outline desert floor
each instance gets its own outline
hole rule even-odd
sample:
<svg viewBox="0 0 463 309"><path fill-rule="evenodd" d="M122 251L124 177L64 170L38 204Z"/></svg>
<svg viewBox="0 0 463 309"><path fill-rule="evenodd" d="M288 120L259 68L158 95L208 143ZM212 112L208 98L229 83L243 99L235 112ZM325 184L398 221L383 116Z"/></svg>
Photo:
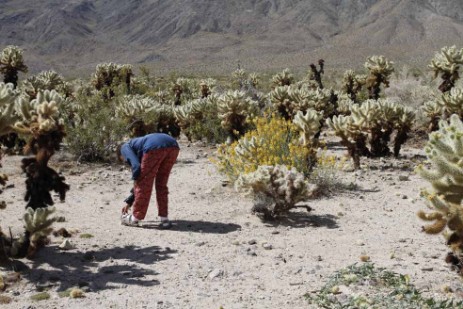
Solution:
<svg viewBox="0 0 463 309"><path fill-rule="evenodd" d="M431 296L443 297L442 286L449 285L454 291L453 297L460 297L463 286L457 275L446 266L444 259L447 249L441 236L428 236L421 232L422 223L416 216L417 211L426 207L419 197L419 190L428 185L412 172L417 162L424 160L423 149L407 147L400 160L391 158L372 160L363 159L363 169L356 172L339 172L339 181L345 184L354 183L357 189L334 192L331 196L307 202L314 209L309 213L302 209L295 210L284 220L265 223L251 213L252 199L235 192L209 161L215 149L196 144L182 143L180 156L170 178L170 216L176 225L170 230L158 230L156 203L152 201L146 221L141 228L120 226L120 210L131 185L129 169L119 166L78 164L62 154L55 155L53 165L61 170L71 188L64 203L56 202L57 216L65 216L65 222L55 224L55 229L64 228L75 233L69 240L75 248L67 251L58 248L64 239L53 236L50 245L42 249L33 260L20 260L30 269L21 271L21 280L9 287L3 294L12 298L13 302L1 308L222 308L311 308L303 295L321 288L334 271L360 261L360 255L368 255L376 265L410 276L413 283ZM23 208L24 177L20 172L20 156L6 156L3 161L3 171L11 176L8 185L14 185L3 192L2 196L8 203L7 209L1 212L1 225L4 231L10 226L13 234L21 232ZM78 285L85 287L85 297L78 299L59 297L58 292ZM29 297L47 289L51 296L49 300L33 301ZM345 150L335 144L330 148L341 156ZM92 234L94 238L80 238L83 233Z"/></svg>

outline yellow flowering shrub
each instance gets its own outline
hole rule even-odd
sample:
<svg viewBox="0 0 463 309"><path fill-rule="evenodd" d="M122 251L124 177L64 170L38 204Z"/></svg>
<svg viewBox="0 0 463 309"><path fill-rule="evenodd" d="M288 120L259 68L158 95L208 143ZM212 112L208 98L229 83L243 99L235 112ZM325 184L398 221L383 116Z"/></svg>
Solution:
<svg viewBox="0 0 463 309"><path fill-rule="evenodd" d="M279 117L273 117L260 117L252 120L252 125L256 128L248 132L241 138L230 145L222 144L218 149L217 159L213 160L218 167L220 172L226 175L233 181L237 179L240 174L247 174L256 171L259 166L268 165L274 166L279 165L283 165L289 168L293 167L308 177L312 168L316 163L316 150L314 145L303 146L299 141L300 134L296 126L291 122Z"/></svg>

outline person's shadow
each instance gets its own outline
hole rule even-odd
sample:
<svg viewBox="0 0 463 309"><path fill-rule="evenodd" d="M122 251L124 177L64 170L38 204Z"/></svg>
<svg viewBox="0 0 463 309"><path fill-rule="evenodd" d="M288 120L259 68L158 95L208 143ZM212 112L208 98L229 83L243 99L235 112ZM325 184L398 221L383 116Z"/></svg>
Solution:
<svg viewBox="0 0 463 309"><path fill-rule="evenodd" d="M93 292L108 289L119 288L128 285L153 286L159 284L158 280L154 278L158 273L152 269L152 265L160 261L172 258L176 251L169 248L162 248L158 246L141 247L130 245L122 247L106 248L83 252L75 251L61 251L55 246L44 247L40 250L31 263L22 263L21 276L38 287L57 287L60 292L74 286L87 287Z"/></svg>
<svg viewBox="0 0 463 309"><path fill-rule="evenodd" d="M185 232L192 232L214 234L226 234L237 230L241 228L241 226L237 224L231 223L212 222L206 221L182 220L172 220L172 227L168 230L172 231ZM144 221L141 227L149 229L159 229L159 222L153 221Z"/></svg>

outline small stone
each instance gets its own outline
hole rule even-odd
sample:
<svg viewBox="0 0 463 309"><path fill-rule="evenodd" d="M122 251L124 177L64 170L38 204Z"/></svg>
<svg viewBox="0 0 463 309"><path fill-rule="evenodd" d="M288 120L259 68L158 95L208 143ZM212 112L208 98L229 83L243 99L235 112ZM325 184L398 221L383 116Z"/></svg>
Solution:
<svg viewBox="0 0 463 309"><path fill-rule="evenodd" d="M248 243L250 245L254 245L258 242L256 240L252 239L253 240L249 240Z"/></svg>
<svg viewBox="0 0 463 309"><path fill-rule="evenodd" d="M231 242L233 243L231 244L236 245L240 245L240 241L236 240L235 240Z"/></svg>
<svg viewBox="0 0 463 309"><path fill-rule="evenodd" d="M430 271L428 272L433 271L433 267L425 267L420 270L425 271Z"/></svg>
<svg viewBox="0 0 463 309"><path fill-rule="evenodd" d="M404 194L400 197L403 199L408 199L408 196Z"/></svg>
<svg viewBox="0 0 463 309"><path fill-rule="evenodd" d="M398 180L401 181L409 181L409 176L407 175L399 175Z"/></svg>
<svg viewBox="0 0 463 309"><path fill-rule="evenodd" d="M56 222L61 222L61 223L66 221L66 218L63 216L59 216L56 218Z"/></svg>
<svg viewBox="0 0 463 309"><path fill-rule="evenodd" d="M273 233L271 234L275 234L274 235L281 233L279 231L275 230L271 232Z"/></svg>
<svg viewBox="0 0 463 309"><path fill-rule="evenodd" d="M213 270L208 274L208 278L212 280L213 279L219 277L223 275L223 271L219 269L215 269Z"/></svg>
<svg viewBox="0 0 463 309"><path fill-rule="evenodd" d="M321 261L323 261L322 257L320 256L319 256L315 259L320 262Z"/></svg>
<svg viewBox="0 0 463 309"><path fill-rule="evenodd" d="M263 243L262 246L265 250L271 250L273 248L271 244L267 243Z"/></svg>
<svg viewBox="0 0 463 309"><path fill-rule="evenodd" d="M356 243L356 245L360 246L364 246L366 244L361 240L357 240Z"/></svg>
<svg viewBox="0 0 463 309"><path fill-rule="evenodd" d="M195 245L199 247L203 246L207 243L203 241L199 242L198 241Z"/></svg>
<svg viewBox="0 0 463 309"><path fill-rule="evenodd" d="M360 259L362 262L366 262L370 261L370 257L367 255L362 255L361 254Z"/></svg>
<svg viewBox="0 0 463 309"><path fill-rule="evenodd" d="M63 241L59 246L60 249L65 250L70 250L75 248L73 244L67 239Z"/></svg>

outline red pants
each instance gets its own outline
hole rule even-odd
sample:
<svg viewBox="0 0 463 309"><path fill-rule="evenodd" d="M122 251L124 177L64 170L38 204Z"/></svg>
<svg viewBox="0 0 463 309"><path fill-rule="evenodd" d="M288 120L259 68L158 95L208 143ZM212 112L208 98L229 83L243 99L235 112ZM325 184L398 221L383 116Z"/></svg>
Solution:
<svg viewBox="0 0 463 309"><path fill-rule="evenodd" d="M158 215L164 217L168 217L168 189L167 185L170 173L179 153L179 148L173 147L149 151L143 155L141 165L141 172L139 177L135 182L134 190L135 200L133 206L133 214L137 220L143 220L145 217L148 209L153 187L153 182L155 182L156 195L158 208Z"/></svg>

